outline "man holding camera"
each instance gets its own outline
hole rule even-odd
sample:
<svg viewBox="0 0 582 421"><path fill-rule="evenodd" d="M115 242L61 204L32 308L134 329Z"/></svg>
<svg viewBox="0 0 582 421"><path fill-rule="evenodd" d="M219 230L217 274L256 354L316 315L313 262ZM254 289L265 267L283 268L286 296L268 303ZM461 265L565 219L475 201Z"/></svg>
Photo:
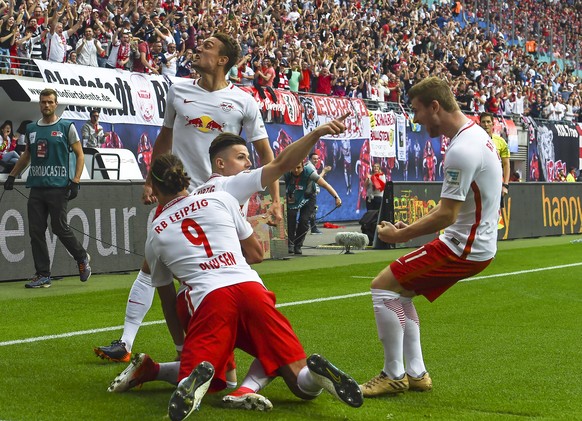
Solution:
<svg viewBox="0 0 582 421"><path fill-rule="evenodd" d="M25 284L25 288L46 288L51 286L50 270L51 264L45 235L50 215L52 231L76 261L79 271L80 279L83 283L88 280L91 274L89 263L90 258L86 251L74 235L67 222L67 211L68 201L73 199L78 195L80 179L84 165L84 154L78 134L72 122L61 118L55 114L58 105L57 92L52 89L44 89L40 94L40 107L43 117L36 122L28 124L25 135L26 148L12 170L4 185L4 190L13 190L16 176L30 163L30 170L25 185L31 189L27 205L32 252L36 273L29 283ZM71 151L76 155L75 173L72 179L70 172Z"/></svg>

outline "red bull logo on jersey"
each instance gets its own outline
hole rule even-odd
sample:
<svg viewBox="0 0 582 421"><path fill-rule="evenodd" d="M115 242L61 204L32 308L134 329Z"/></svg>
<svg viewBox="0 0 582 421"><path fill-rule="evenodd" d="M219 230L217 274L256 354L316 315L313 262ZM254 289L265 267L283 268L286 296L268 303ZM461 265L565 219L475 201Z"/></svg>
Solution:
<svg viewBox="0 0 582 421"><path fill-rule="evenodd" d="M193 118L191 118L186 116L186 126L191 126L196 128L202 132L208 132L212 131L223 132L223 125L219 123L210 117L205 115Z"/></svg>

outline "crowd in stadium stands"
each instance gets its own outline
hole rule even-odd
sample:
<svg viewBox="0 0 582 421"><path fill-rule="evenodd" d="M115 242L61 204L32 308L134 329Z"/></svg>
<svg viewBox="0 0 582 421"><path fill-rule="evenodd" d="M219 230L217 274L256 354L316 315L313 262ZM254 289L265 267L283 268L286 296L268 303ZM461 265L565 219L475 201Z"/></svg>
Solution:
<svg viewBox="0 0 582 421"><path fill-rule="evenodd" d="M480 0L460 2L441 0L430 4L417 0L109 0L66 1L62 4L57 0L14 0L0 0L0 15L4 16L0 28L0 71L28 75L34 71L30 58L130 70L144 73L196 77L190 63L198 45L213 32L222 31L237 37L242 49L242 60L228 73L231 81L245 85L254 85L262 96L272 88L345 96L407 104L407 91L416 82L432 74L448 80L463 110L476 113L487 111L500 115L520 114L553 120L581 121L581 80L575 74L581 39L582 3L578 1L526 0L491 0L487 18L491 24L488 29L483 26L486 3ZM544 62L538 59L538 53L548 53L551 39L554 56L568 59L561 68L555 60ZM521 43L505 42L512 33Z"/></svg>

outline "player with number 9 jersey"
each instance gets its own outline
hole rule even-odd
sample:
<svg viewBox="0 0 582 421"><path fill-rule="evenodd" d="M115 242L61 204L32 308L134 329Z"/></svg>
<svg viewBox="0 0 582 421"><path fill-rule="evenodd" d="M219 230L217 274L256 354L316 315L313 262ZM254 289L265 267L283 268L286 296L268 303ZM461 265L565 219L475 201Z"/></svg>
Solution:
<svg viewBox="0 0 582 421"><path fill-rule="evenodd" d="M253 235L252 227L241 215L238 202L230 194L223 192L180 197L166 205L159 216L153 223L146 242L146 258L152 271L153 286L157 287L169 284L173 279L172 273L189 291L189 296L193 305L196 309L206 295L216 289L242 282L262 282L259 276L247 263L240 247L240 241ZM234 231L239 237L233 236Z"/></svg>

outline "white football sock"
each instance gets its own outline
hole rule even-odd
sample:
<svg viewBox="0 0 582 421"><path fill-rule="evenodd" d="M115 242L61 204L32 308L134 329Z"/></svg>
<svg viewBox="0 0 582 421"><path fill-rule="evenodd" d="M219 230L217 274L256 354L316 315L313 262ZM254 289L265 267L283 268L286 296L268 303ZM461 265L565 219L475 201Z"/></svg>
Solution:
<svg viewBox="0 0 582 421"><path fill-rule="evenodd" d="M317 396L321 393L323 389L315 380L312 375L307 366L304 366L300 371L297 377L297 385L300 390L304 393L311 396Z"/></svg>
<svg viewBox="0 0 582 421"><path fill-rule="evenodd" d="M379 338L383 345L384 351L384 367L383 371L392 379L399 379L404 375L403 350L403 344L405 321L404 313L401 302L399 300L400 294L394 292L381 289L371 289L372 295L373 305Z"/></svg>
<svg viewBox="0 0 582 421"><path fill-rule="evenodd" d="M250 389L254 391L255 393L266 387L273 379L272 377L268 377L265 373L264 369L262 365L258 359L254 359L249 368L248 372L246 376L241 383L241 387L245 387Z"/></svg>
<svg viewBox="0 0 582 421"><path fill-rule="evenodd" d="M179 375L180 363L179 361L174 361L176 362L159 363L159 371L156 380L165 381L171 384L175 385L179 384L177 380Z"/></svg>
<svg viewBox="0 0 582 421"><path fill-rule="evenodd" d="M423 359L420 337L420 327L419 320L412 298L402 297L400 298L405 316L405 322L404 341L403 345L404 357L406 364L406 372L413 377L421 377L426 370L426 369Z"/></svg>
<svg viewBox="0 0 582 421"><path fill-rule="evenodd" d="M138 275L131 288L126 308L124 329L121 341L125 343L128 351L131 351L137 333L145 316L151 307L155 293L155 288L151 286L151 275L140 270Z"/></svg>

